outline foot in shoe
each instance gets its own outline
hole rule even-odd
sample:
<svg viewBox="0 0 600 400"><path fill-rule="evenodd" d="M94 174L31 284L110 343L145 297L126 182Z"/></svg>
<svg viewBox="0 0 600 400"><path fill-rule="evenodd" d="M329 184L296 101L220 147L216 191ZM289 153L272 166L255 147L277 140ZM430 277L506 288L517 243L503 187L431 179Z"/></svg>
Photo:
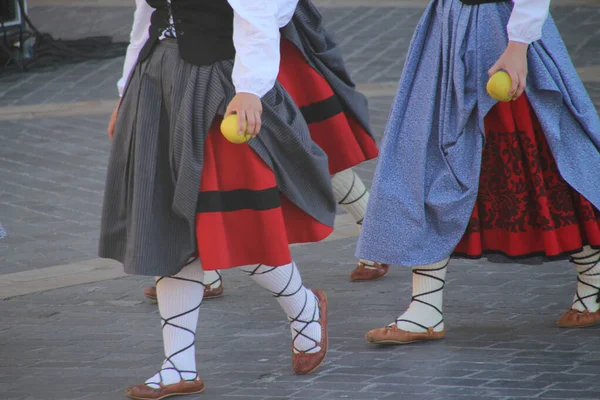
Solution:
<svg viewBox="0 0 600 400"><path fill-rule="evenodd" d="M577 290L571 308L581 312L587 311L594 313L600 309L600 250L590 248L586 246L582 252L573 256L572 261L575 265L578 275L578 281Z"/></svg>
<svg viewBox="0 0 600 400"><path fill-rule="evenodd" d="M327 317L328 311L326 294L320 290L312 290L311 292L316 298L318 313L313 313L313 317L316 317L320 328L318 333L320 337L319 342L311 336L309 336L314 343L313 347L304 351L298 351L296 344L296 337L294 340L292 359L292 365L296 374L309 374L316 370L323 362L326 356L328 348Z"/></svg>
<svg viewBox="0 0 600 400"><path fill-rule="evenodd" d="M138 400L161 400L169 397L183 395L200 393L204 391L204 382L197 376L193 379L184 379L185 374L180 374L165 368L160 373L149 379L146 383L132 386L125 390L125 395L130 398ZM180 380L173 382L176 376L180 376ZM194 374L188 374L191 376Z"/></svg>
<svg viewBox="0 0 600 400"><path fill-rule="evenodd" d="M303 352L309 354L318 353L322 348L318 345L321 341L321 326L319 322L320 317L318 300L313 292L304 288L306 298L305 305L302 312L296 317L290 318L290 324L293 340L293 352L297 354Z"/></svg>
<svg viewBox="0 0 600 400"><path fill-rule="evenodd" d="M389 268L389 264L382 264L366 260L360 260L357 266L350 275L350 279L356 282L367 281L371 281L376 280L381 278L388 272Z"/></svg>
<svg viewBox="0 0 600 400"><path fill-rule="evenodd" d="M400 329L405 331L419 333L426 332L432 327L434 332L440 332L444 330L443 314L436 311L425 305L413 301L406 312L398 317L396 320L396 326Z"/></svg>
<svg viewBox="0 0 600 400"><path fill-rule="evenodd" d="M156 374L147 380L146 380L145 384L151 388L155 389L159 389L161 385L170 385L178 383L182 381L193 381L199 377L196 371L185 371L179 370L169 361L165 361L162 366L161 370Z"/></svg>
<svg viewBox="0 0 600 400"><path fill-rule="evenodd" d="M222 277L219 272L220 271L213 270L215 271L205 271L205 276L204 280L205 288L208 289L212 290L220 288L222 285Z"/></svg>

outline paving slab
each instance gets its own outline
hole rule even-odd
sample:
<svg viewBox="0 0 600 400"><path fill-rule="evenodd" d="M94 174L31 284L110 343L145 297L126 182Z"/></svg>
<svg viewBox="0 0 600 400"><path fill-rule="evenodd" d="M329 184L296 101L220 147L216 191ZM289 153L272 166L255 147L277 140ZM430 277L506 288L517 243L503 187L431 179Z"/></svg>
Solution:
<svg viewBox="0 0 600 400"><path fill-rule="evenodd" d="M294 376L291 370L289 351L290 336L283 314L271 296L260 289L239 270L224 271L226 296L203 303L197 341L198 366L207 384L206 394L192 398L228 399L253 398L381 399L408 396L418 399L489 399L535 398L588 399L599 390L600 345L598 328L574 331L557 329L554 321L568 306L576 279L569 263L557 262L539 266L492 264L464 260L451 263L446 294L447 338L441 342L401 347L381 348L369 345L363 337L367 330L386 324L407 305L410 295L410 270L395 267L382 281L364 284L350 283L347 276L353 265L354 238L325 243L298 247L292 250L308 285L325 289L330 299L330 353L324 366L313 376ZM123 388L153 374L161 361L160 320L155 306L145 302L141 291L153 281L143 277L126 277L12 298L0 302L0 352L2 356L0 398L60 399L119 399Z"/></svg>

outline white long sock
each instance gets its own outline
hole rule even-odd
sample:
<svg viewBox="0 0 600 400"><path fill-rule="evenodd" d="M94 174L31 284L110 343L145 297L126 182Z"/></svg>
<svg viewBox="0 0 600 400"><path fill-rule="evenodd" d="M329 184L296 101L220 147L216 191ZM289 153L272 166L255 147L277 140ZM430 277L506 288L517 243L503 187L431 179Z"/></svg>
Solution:
<svg viewBox="0 0 600 400"><path fill-rule="evenodd" d="M283 266L275 267L260 265L244 269L259 285L268 290L274 295L290 321L295 353L302 351L309 353L317 353L321 348L315 345L321 341L321 328L318 323L319 317L318 302L313 292L304 287L300 274L294 262Z"/></svg>
<svg viewBox="0 0 600 400"><path fill-rule="evenodd" d="M334 193L337 202L352 216L360 227L364 218L369 198L369 193L360 177L350 168L333 175L331 179ZM360 261L368 268L373 268L374 261L360 259Z"/></svg>
<svg viewBox="0 0 600 400"><path fill-rule="evenodd" d="M436 263L417 267L413 267L413 295L412 300L406 312L397 318L396 323L398 328L406 331L415 332L424 332L431 328L438 333L444 329L443 314L443 291L449 258Z"/></svg>
<svg viewBox="0 0 600 400"><path fill-rule="evenodd" d="M222 284L222 279L219 271L217 270L211 271L213 270L209 271L205 271L204 276L204 282L205 286L212 288L210 289L215 289L221 286Z"/></svg>
<svg viewBox="0 0 600 400"><path fill-rule="evenodd" d="M369 193L361 179L352 169L347 169L332 176L331 180L334 193L336 200L355 220L359 224L361 224L364 217L369 197Z"/></svg>
<svg viewBox="0 0 600 400"><path fill-rule="evenodd" d="M597 312L600 308L600 250L590 248L589 246L585 246L583 251L573 256L572 261L575 265L578 275L578 282L576 295L574 297L572 308L582 312L586 310L590 312Z"/></svg>
<svg viewBox="0 0 600 400"><path fill-rule="evenodd" d="M154 388L160 388L160 383L167 385L179 382L183 380L193 380L198 376L196 367L194 342L199 314L199 308L202 301L204 290L203 284L204 272L199 262L196 261L184 267L176 276L157 278L157 290L158 304L162 322L162 330L165 359L160 372L146 381L147 385Z"/></svg>

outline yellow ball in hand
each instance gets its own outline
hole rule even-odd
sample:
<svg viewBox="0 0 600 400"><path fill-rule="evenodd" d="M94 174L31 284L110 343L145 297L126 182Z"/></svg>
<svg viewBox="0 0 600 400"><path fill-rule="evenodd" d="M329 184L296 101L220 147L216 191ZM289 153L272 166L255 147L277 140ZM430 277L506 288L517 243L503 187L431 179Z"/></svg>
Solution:
<svg viewBox="0 0 600 400"><path fill-rule="evenodd" d="M244 126L244 130L242 134L239 133L238 128L238 115L233 114L224 118L221 124L220 128L223 135L229 142L236 144L241 144L246 142L252 137L246 134L247 122Z"/></svg>
<svg viewBox="0 0 600 400"><path fill-rule="evenodd" d="M513 93L510 92L512 84L510 76L507 72L503 71L498 71L491 76L487 84L487 91L490 96L495 99L502 102L509 102L512 98Z"/></svg>

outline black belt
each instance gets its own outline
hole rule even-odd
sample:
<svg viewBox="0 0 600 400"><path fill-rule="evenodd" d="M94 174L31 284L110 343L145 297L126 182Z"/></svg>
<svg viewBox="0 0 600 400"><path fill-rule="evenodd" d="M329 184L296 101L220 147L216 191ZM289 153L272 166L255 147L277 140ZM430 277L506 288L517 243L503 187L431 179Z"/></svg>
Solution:
<svg viewBox="0 0 600 400"><path fill-rule="evenodd" d="M460 0L463 4L468 5L479 5L487 3L496 3L507 2L511 0Z"/></svg>

